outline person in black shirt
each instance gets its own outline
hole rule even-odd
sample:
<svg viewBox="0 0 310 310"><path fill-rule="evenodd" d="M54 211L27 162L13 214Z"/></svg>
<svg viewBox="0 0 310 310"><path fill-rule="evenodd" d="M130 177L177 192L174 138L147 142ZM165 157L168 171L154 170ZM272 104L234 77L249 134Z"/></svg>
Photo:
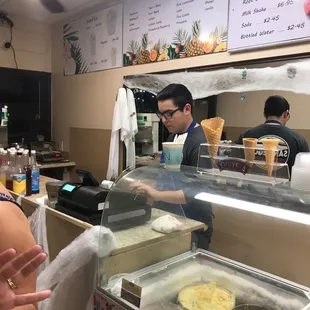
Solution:
<svg viewBox="0 0 310 310"><path fill-rule="evenodd" d="M300 152L309 152L309 147L305 138L296 132L286 127L286 125L290 118L290 106L287 100L281 96L271 96L266 100L264 110L264 115L266 119L265 123L248 130L238 138L237 144L242 144L242 138L257 138L259 143L263 138L276 138L280 140L280 145L284 146L288 149L279 152L278 159L279 163L287 163L290 171L294 164L296 155Z"/></svg>
<svg viewBox="0 0 310 310"><path fill-rule="evenodd" d="M192 242L194 242L201 248L208 249L213 231L213 216L211 204L207 203L203 204L192 197L187 188L189 186L185 181L189 178L184 177L182 171L167 171L167 174L162 174L157 180L156 186L151 186L144 184L137 184L133 187L138 192L144 194L153 199L153 207L180 215L184 215L189 218L205 223L208 227L207 231L202 230L196 231L192 234ZM207 143L206 138L202 128L192 117L193 98L189 90L183 84L170 84L157 94L158 104L158 110L157 115L171 134L168 138L168 142L172 142L179 135L187 133L187 137L184 144L182 166L188 166L197 167L200 143Z"/></svg>

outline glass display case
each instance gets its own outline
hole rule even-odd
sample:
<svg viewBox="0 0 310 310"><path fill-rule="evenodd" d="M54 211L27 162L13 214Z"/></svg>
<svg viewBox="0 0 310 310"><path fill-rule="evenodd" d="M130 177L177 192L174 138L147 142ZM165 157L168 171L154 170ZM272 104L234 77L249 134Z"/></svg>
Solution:
<svg viewBox="0 0 310 310"><path fill-rule="evenodd" d="M116 237L119 249L124 245L124 236L130 240L130 247L116 259L116 254L99 261L99 279L95 299L95 309L105 309L108 305L114 309L221 309L225 310L240 309L298 310L310 309L309 276L299 279L293 271L301 268L301 274L309 272L297 264L306 252L291 253L293 249L287 249L287 258L282 253L283 245L272 239L263 238L259 242L251 239L262 223L273 223L270 228L276 236L278 227L290 228L293 235L295 226L308 234L310 225L310 194L291 190L289 182L262 182L254 179L230 177L226 174L205 173L192 167L183 167L179 170L168 170L160 165L138 167L125 171L111 189L103 211L102 226L111 228ZM245 241L248 234L251 246L243 247L242 242L235 247L236 256L228 254L218 245L227 242L225 233L237 238L235 232L229 232L230 226L221 224L221 218L226 218L238 213L241 236ZM272 251L281 253L283 259L276 257L274 264L268 265L269 253L259 252L265 246L272 247ZM258 248L258 255L251 255Z"/></svg>

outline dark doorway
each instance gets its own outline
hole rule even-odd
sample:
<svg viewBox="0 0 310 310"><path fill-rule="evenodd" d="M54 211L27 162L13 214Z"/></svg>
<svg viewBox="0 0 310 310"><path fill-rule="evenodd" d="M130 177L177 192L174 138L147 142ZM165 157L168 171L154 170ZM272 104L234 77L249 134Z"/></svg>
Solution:
<svg viewBox="0 0 310 310"><path fill-rule="evenodd" d="M51 73L22 70L4 68L0 68L0 104L8 106L9 117L8 128L8 142L9 144L17 142L18 143L24 139L25 143L37 140L37 135L44 135L46 142L51 140Z"/></svg>

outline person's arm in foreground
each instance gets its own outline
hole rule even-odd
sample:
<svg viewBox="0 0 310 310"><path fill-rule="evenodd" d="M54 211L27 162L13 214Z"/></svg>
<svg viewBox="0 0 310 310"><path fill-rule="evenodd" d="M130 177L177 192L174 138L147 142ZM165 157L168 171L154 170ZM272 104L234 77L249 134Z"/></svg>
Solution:
<svg viewBox="0 0 310 310"><path fill-rule="evenodd" d="M46 291L29 294L17 294L14 288L15 284L17 286L24 281L26 277L35 271L46 259L46 254L42 252L42 246L36 245L31 248L27 251L18 256L15 249L9 249L0 254L0 310L7 310L15 308L17 306L31 305L47 298L51 295L51 291ZM25 309L25 307L19 307L19 309Z"/></svg>
<svg viewBox="0 0 310 310"><path fill-rule="evenodd" d="M24 253L35 245L35 241L30 229L30 226L27 219L21 210L17 206L10 202L6 202L0 201L0 253L13 248L16 250L17 255ZM37 277L35 272L32 272L28 277L17 283L15 283L18 287L10 292L16 295L34 293L36 290L36 281ZM34 310L38 307L32 304L30 305L23 306L15 308L11 307L17 310ZM1 183L0 185L0 192L10 195ZM2 283L3 285L3 278Z"/></svg>

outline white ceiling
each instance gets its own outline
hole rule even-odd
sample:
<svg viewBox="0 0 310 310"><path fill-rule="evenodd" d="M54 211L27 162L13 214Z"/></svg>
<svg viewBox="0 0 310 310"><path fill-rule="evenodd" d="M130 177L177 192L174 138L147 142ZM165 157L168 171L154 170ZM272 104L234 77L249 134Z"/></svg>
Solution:
<svg viewBox="0 0 310 310"><path fill-rule="evenodd" d="M56 14L51 13L41 4L40 0L0 0L0 11L3 11L13 15L43 22L52 23L63 20L69 17L80 13L91 8L101 4L108 4L114 1L108 0L58 0L66 9L66 13L60 13Z"/></svg>

